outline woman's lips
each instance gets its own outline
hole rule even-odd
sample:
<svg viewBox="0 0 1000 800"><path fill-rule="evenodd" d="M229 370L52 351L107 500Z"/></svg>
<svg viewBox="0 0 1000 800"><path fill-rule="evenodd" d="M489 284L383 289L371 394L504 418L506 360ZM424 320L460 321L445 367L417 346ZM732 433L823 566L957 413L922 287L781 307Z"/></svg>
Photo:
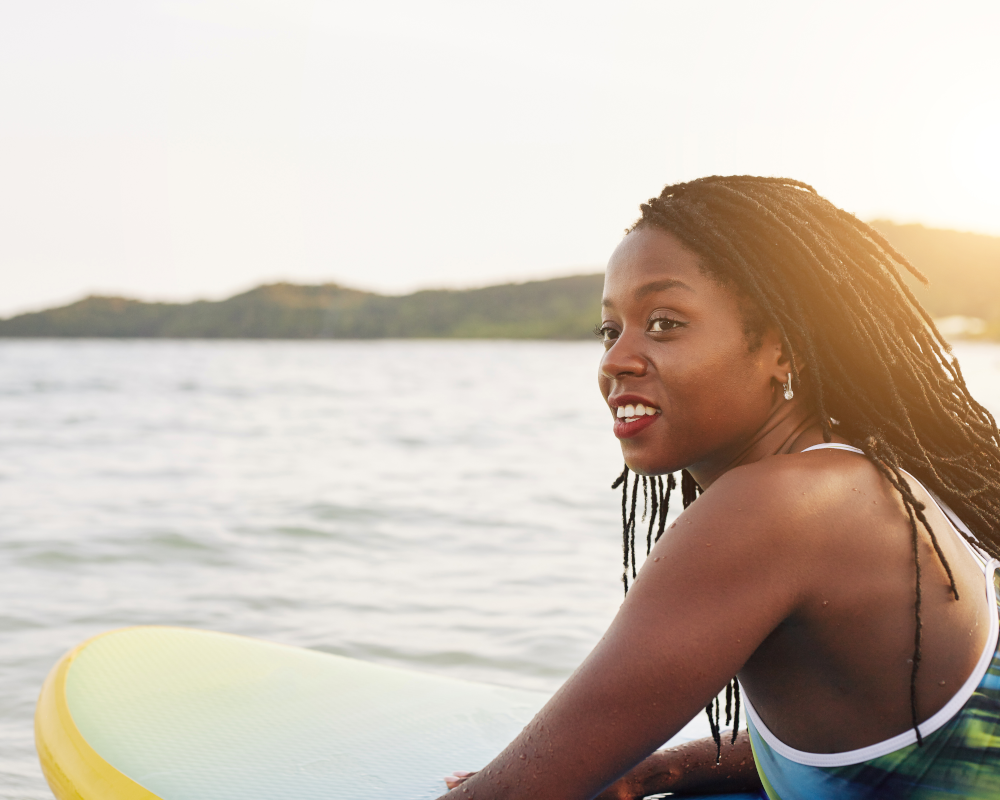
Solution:
<svg viewBox="0 0 1000 800"><path fill-rule="evenodd" d="M615 419L613 429L614 434L618 439L630 438L648 427L659 419L660 414L649 416L644 416L637 418L633 418L635 421L626 422L625 418L619 418Z"/></svg>

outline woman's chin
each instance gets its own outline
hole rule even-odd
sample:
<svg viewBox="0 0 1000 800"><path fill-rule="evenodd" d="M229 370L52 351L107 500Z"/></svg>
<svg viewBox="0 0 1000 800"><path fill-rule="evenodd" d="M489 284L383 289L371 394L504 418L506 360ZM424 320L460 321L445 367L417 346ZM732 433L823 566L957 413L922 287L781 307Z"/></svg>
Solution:
<svg viewBox="0 0 1000 800"><path fill-rule="evenodd" d="M664 475L676 471L681 468L672 468L664 463L662 457L657 459L656 454L642 448L628 448L622 447L625 462L630 471L641 476L651 477L659 475Z"/></svg>
<svg viewBox="0 0 1000 800"><path fill-rule="evenodd" d="M633 473L649 477L677 472L692 462L689 451L679 452L661 437L641 436L634 438L619 440L625 463Z"/></svg>

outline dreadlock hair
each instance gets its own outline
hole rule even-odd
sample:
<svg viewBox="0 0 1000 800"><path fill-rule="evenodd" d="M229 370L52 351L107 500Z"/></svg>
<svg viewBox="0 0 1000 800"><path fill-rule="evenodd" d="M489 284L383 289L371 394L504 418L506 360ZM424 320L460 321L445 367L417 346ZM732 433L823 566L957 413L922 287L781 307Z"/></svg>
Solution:
<svg viewBox="0 0 1000 800"><path fill-rule="evenodd" d="M957 601L958 591L946 557L902 471L909 472L949 505L974 533L973 546L993 557L1000 557L1000 434L993 416L972 397L950 347L904 281L904 270L926 285L928 280L875 230L818 195L813 187L797 180L746 176L714 176L669 186L641 207L641 217L630 230L651 226L671 234L699 257L704 271L748 301L743 326L752 347L769 324L775 326L791 359L792 381L803 383L795 355L800 354L807 366L807 387L827 443L833 438L831 425L863 452L900 495L909 519L914 562L915 600L914 647L910 680L910 713L918 744L923 744L917 717L916 680L921 659L921 572L918 525L925 529ZM627 593L629 565L635 577L634 514L639 475L633 488L631 517L625 516L629 471L627 467L612 487L623 486L624 585ZM674 476L652 478L659 519L656 538L662 535ZM682 502L686 508L701 491L686 470L682 477ZM720 756L719 705L717 697L706 709ZM733 742L739 725L739 687L734 678L727 687L727 725L731 694L736 704Z"/></svg>
<svg viewBox="0 0 1000 800"><path fill-rule="evenodd" d="M622 580L626 597L629 586L629 571L634 579L637 574L635 547L635 535L638 488L641 481L644 498L643 520L649 507L649 521L646 536L646 556L650 554L652 546L664 533L668 515L670 494L677 487L674 475L648 477L635 475L632 486L631 505L629 501L629 469L626 464L621 474L612 485L612 490L622 486L623 556L623 567ZM740 706L740 690L738 682L734 676L727 684L725 709L727 726L733 722L731 743L735 743L738 734ZM720 701L716 698L705 707L713 739L717 746L717 764L721 759ZM682 504L685 509L695 500L702 490L687 470L683 470L681 482ZM651 506L646 503L649 490L651 490Z"/></svg>

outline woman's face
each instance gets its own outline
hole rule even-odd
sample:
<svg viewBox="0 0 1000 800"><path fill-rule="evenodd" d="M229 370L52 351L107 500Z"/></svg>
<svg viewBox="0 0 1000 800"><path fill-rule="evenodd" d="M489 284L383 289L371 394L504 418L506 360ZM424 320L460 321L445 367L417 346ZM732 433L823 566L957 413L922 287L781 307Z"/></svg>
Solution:
<svg viewBox="0 0 1000 800"><path fill-rule="evenodd" d="M760 433L783 398L779 383L787 366L778 334L772 330L765 332L761 346L752 352L744 330L744 318L736 295L700 270L698 257L672 235L650 226L629 233L612 255L606 272L602 325L606 350L600 365L599 384L614 419L614 434L620 439L627 466L640 474L661 474L687 467L714 473L728 468Z"/></svg>

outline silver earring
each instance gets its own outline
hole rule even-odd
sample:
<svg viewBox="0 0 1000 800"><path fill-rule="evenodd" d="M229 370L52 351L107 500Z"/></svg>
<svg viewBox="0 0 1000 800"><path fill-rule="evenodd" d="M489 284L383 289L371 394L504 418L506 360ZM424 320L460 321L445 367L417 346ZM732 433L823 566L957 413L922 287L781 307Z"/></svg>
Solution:
<svg viewBox="0 0 1000 800"><path fill-rule="evenodd" d="M792 375L793 374L789 373L787 383L783 384L784 396L784 400L790 400L794 398L794 393L792 387Z"/></svg>

